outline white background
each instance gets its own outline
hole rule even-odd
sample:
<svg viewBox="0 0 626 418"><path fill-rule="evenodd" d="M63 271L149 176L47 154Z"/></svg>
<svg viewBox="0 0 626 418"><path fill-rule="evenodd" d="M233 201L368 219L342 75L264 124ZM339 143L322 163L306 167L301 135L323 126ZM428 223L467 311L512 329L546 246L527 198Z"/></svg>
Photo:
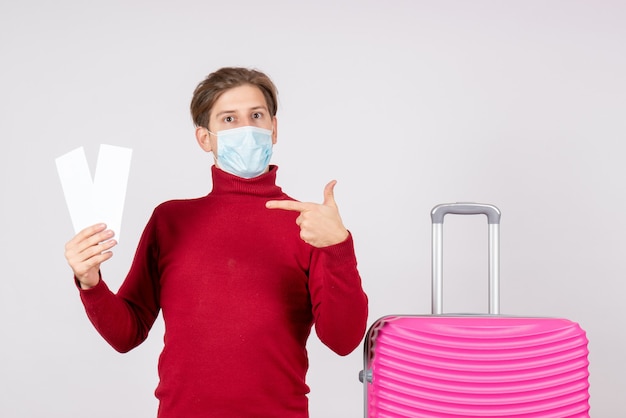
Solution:
<svg viewBox="0 0 626 418"><path fill-rule="evenodd" d="M624 144L626 137L626 3L619 1L462 1L374 0L297 2L285 1L131 1L25 0L0 3L0 161L2 202L0 206L0 417L155 417L156 361L162 345L162 323L159 319L146 343L126 355L119 355L100 338L86 319L63 254L63 245L74 234L53 159L83 145L93 170L100 142L134 149L120 245L102 273L115 290L124 278L140 234L154 206L167 199L205 195L210 189L210 157L197 146L187 108L195 85L210 72L225 65L255 66L269 74L279 87L279 138L274 158L284 190L300 200L321 201L325 182L337 178L336 196L344 221L354 235L364 286L370 298L370 322L388 313L428 313L430 309L430 210L437 203L460 201L492 202L502 210L502 312L509 314L565 317L579 322L590 338L592 417L626 417L625 239ZM486 310L486 229L484 217L446 217L446 311L465 312ZM345 358L337 357L312 337L310 343L311 418L348 418L362 416L362 392L357 376L361 366L361 348Z"/></svg>

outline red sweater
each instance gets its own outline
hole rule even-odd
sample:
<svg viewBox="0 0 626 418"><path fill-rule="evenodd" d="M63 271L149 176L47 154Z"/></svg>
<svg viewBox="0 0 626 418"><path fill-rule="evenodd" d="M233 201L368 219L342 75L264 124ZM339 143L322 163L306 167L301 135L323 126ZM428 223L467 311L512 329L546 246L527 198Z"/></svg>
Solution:
<svg viewBox="0 0 626 418"><path fill-rule="evenodd" d="M116 295L101 281L95 288L79 291L89 318L104 339L120 352L126 352L143 342L161 309L165 324L164 346L158 365L160 381L155 393L160 402L158 418L246 418L251 417L308 418L308 387L304 381L308 363L305 345L313 324L320 340L338 354L347 355L359 345L365 331L367 316L367 298L362 288L351 236L341 243L318 250L302 241L295 221L298 212L265 209L265 201L290 198L275 183L277 167L273 166L269 172L253 179L242 179L213 167L213 190L203 198L165 202L156 208L143 233L131 269Z"/></svg>

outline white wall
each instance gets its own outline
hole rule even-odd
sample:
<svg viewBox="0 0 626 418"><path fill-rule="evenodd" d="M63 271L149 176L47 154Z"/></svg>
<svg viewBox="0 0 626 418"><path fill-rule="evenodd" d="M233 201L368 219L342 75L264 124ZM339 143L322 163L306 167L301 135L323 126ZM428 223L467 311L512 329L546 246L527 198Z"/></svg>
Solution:
<svg viewBox="0 0 626 418"><path fill-rule="evenodd" d="M27 0L0 4L0 161L2 202L0 206L0 417L155 417L156 360L162 344L162 323L158 321L147 342L126 356L115 353L94 331L85 316L63 255L63 246L73 233L53 159L83 144L93 165L100 142L134 148L121 244L103 272L114 289L121 283L144 225L154 205L170 198L203 196L210 188L209 157L197 147L187 109L193 88L207 73L225 65L255 66L267 72L280 88L279 137L274 162L280 165L279 180L285 191L302 200L321 201L323 185L333 177L339 180L335 193L344 220L355 236L362 277L371 301L370 323L388 313L428 313L430 309L430 209L440 202L471 201L494 203L502 210L502 309L508 314L560 316L579 321L590 337L592 413L593 417L626 417L626 336L623 300L626 289L623 144L626 140L626 3L619 1L463 1L373 0L297 2L285 1L59 1ZM446 219L446 310L463 312L485 310L486 230L482 217ZM310 343L311 418L361 417L361 350L339 359L313 338Z"/></svg>

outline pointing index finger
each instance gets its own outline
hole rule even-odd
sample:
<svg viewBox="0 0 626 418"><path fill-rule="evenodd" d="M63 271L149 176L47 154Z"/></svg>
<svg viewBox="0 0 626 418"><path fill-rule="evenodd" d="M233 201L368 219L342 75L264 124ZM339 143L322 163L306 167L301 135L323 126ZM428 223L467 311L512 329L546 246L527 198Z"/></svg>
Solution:
<svg viewBox="0 0 626 418"><path fill-rule="evenodd" d="M266 208L271 209L281 209L290 211L294 211L303 212L309 209L308 204L296 201L290 200L274 200L266 202Z"/></svg>

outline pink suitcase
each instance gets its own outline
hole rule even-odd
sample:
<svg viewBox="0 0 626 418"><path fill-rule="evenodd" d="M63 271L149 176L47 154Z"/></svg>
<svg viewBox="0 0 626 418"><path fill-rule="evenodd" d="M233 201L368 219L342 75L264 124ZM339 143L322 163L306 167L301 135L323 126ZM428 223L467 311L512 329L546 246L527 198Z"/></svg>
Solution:
<svg viewBox="0 0 626 418"><path fill-rule="evenodd" d="M359 378L364 383L365 418L436 417L489 417L542 418L589 417L588 342L586 335L579 325L566 319L503 316L499 314L499 234L500 212L494 205L467 203L437 205L432 211L432 315L391 315L380 318L369 328L364 345L364 368ZM461 315L443 314L443 276L443 218L447 214L485 214L488 220L489 232L489 315Z"/></svg>

